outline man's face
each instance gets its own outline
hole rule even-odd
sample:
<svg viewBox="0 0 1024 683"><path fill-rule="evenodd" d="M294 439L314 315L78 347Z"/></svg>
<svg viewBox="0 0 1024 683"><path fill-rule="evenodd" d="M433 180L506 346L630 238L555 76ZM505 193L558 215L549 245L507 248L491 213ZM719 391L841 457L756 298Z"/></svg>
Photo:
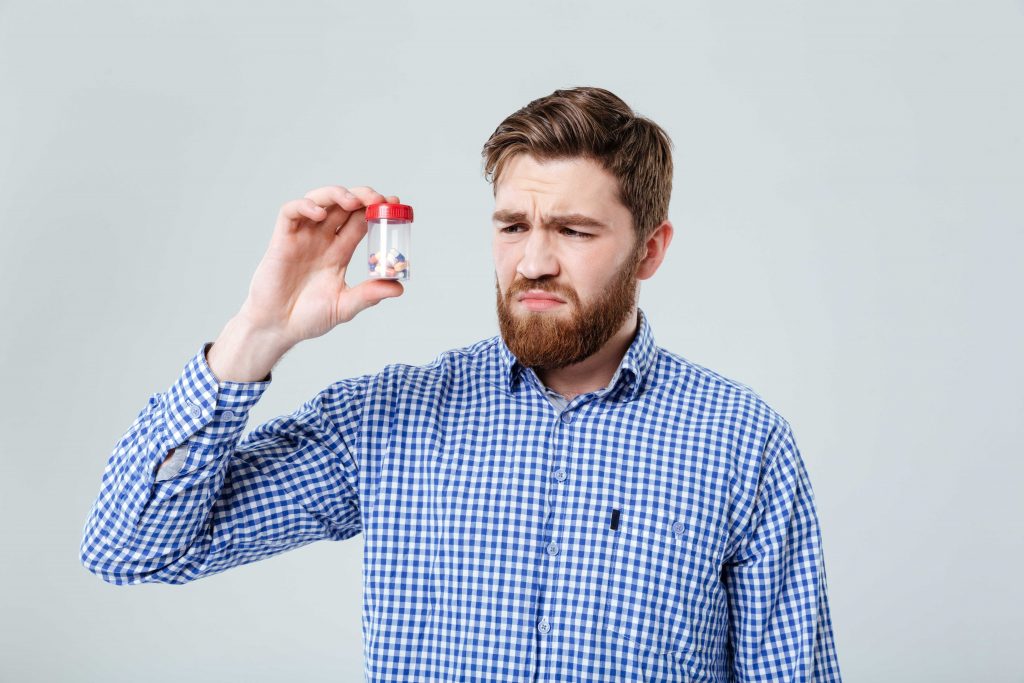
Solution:
<svg viewBox="0 0 1024 683"><path fill-rule="evenodd" d="M626 321L636 304L636 266L644 251L638 250L630 212L618 199L618 180L595 161L579 158L541 162L523 153L509 161L496 186L493 247L496 270L497 310L501 334L512 352L527 367L554 369L580 362L600 349Z"/></svg>

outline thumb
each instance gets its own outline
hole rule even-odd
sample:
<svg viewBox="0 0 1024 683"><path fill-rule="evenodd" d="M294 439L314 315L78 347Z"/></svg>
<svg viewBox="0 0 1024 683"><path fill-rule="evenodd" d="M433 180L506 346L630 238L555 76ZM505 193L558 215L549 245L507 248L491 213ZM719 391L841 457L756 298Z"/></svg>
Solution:
<svg viewBox="0 0 1024 683"><path fill-rule="evenodd" d="M374 305L386 298L391 298L399 296L404 293L404 286L395 280L373 279L367 279L349 291L355 295L357 312Z"/></svg>

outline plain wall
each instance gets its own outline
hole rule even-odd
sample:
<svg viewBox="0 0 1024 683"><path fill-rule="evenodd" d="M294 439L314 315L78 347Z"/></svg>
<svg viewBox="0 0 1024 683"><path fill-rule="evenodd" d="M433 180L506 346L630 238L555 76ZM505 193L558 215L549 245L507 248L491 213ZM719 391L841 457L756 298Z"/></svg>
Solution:
<svg viewBox="0 0 1024 683"><path fill-rule="evenodd" d="M329 383L398 362L426 363L444 351L497 333L490 241L491 188L481 176L480 148L504 116L559 87L605 86L664 127L674 141L676 167L670 217L677 232L661 270L640 289L658 345L750 386L792 423L818 502L839 662L848 681L1024 681L1021 519L1024 247L1024 11L1020 2L599 2L151 3L98 1L88 3L0 2L0 397L3 560L0 564L0 681L348 681L362 677L360 621L362 538L312 545L182 586L105 584L78 564L82 528L112 449L152 393L169 389L191 356L240 308L281 204L323 184L369 185L415 206L416 273L405 294L290 352L274 370L274 382L250 415L249 428L291 411Z"/></svg>

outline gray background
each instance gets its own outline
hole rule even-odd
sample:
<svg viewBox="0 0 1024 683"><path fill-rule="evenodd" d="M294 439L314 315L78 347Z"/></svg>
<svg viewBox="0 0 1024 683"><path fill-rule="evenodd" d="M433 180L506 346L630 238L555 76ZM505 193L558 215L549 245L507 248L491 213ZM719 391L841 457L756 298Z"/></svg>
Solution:
<svg viewBox="0 0 1024 683"><path fill-rule="evenodd" d="M1023 327L1021 321L1024 159L1024 11L1020 2L857 2L515 3L164 2L0 3L0 399L3 559L0 568L0 678L4 681L343 681L362 676L360 622L362 538L312 545L183 586L110 587L78 564L82 526L113 447L152 393L166 390L205 340L213 340L242 303L281 204L323 184L369 185L416 207L416 273L405 294L288 353L250 419L249 428L294 409L330 382L397 362L425 363L441 352L496 333L490 239L491 190L481 177L480 146L506 114L559 87L600 84L661 124L675 141L676 176L670 216L677 232L661 270L641 290L659 345L753 387L792 424L813 483L821 524L839 659L849 681L1024 681L1020 520Z"/></svg>

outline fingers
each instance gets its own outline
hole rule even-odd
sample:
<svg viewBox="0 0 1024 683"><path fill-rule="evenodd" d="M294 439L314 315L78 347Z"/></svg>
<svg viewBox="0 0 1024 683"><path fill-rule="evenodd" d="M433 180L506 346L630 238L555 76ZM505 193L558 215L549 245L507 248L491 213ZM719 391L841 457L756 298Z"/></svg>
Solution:
<svg viewBox="0 0 1024 683"><path fill-rule="evenodd" d="M326 212L323 207L312 200L308 199L300 199L287 202L280 208L280 217L296 224L300 219L307 218L317 221L321 220L326 217Z"/></svg>
<svg viewBox="0 0 1024 683"><path fill-rule="evenodd" d="M359 186L357 187L349 188L349 191L359 197L364 202L364 206L368 206L372 204L381 203L388 201L385 196L369 187L365 186Z"/></svg>
<svg viewBox="0 0 1024 683"><path fill-rule="evenodd" d="M387 197L367 186L360 186L349 188L338 185L331 185L312 190L304 195L305 198L310 199L322 206L328 206L335 203L350 212L371 204L388 202L398 197Z"/></svg>
<svg viewBox="0 0 1024 683"><path fill-rule="evenodd" d="M360 198L342 186L334 185L318 188L306 193L303 198L308 199L318 205L329 208L333 205L337 205L349 213L362 208L363 204Z"/></svg>
<svg viewBox="0 0 1024 683"><path fill-rule="evenodd" d="M281 229L297 229L302 221L307 219L314 223L320 223L329 218L328 224L338 233L342 225L346 223L351 214L369 205L383 202L400 203L398 196L393 195L387 197L367 186L348 188L338 185L330 185L308 191L302 199L289 201L281 207L279 222L284 221Z"/></svg>

